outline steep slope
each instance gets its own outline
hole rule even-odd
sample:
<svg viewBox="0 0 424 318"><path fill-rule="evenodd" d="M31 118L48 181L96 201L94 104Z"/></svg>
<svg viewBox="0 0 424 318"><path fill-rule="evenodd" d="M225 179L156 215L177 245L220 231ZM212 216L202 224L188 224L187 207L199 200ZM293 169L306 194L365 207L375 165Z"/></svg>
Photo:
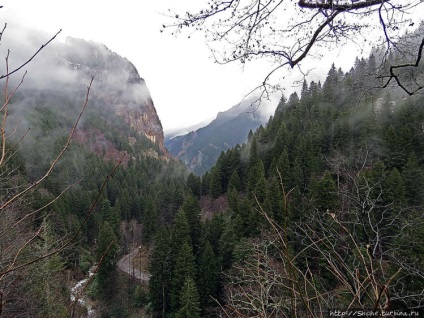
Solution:
<svg viewBox="0 0 424 318"><path fill-rule="evenodd" d="M145 136L154 143L158 143L157 144L163 153L165 151L163 145L164 137L161 123L158 116L148 89L143 78L140 77L137 70L132 63L107 49L104 45L72 38L68 38L63 49L64 62L69 67L79 73L79 77L82 79L94 76L96 81L100 83L94 90L93 97L102 103L117 115L123 118L126 123L138 133Z"/></svg>
<svg viewBox="0 0 424 318"><path fill-rule="evenodd" d="M40 113L50 112L52 117L62 117L64 121L76 117L78 106L82 105L87 85L93 76L94 80L89 98L89 109L84 117L84 124L93 112L101 113L97 124L101 123L102 117L106 126L98 127L104 135L107 125L120 120L127 125L130 130L125 137L127 145L134 144L134 139L145 138L151 141L157 156L167 155L164 145L164 136L161 124L145 81L131 62L115 53L102 44L68 37L65 43L50 43L28 66L28 73L17 93L13 107L9 110L18 115L10 120L11 127L20 121L20 128L24 130L31 126L35 127L34 118L39 117ZM13 41L7 42L7 49L14 53L11 57L10 65L11 69L24 62L37 48L34 40L28 44L22 44L23 38L13 37ZM32 39L37 39L37 43L45 42L44 36L32 31L23 30L30 33ZM22 74L17 73L10 78L11 87L17 85ZM37 131L27 138L36 138ZM5 54L6 47L2 47L0 53ZM65 126L63 122L59 122L59 126Z"/></svg>
<svg viewBox="0 0 424 318"><path fill-rule="evenodd" d="M249 131L254 130L266 122L268 118L262 113L259 107L259 111L253 112L254 108L251 103L256 99L252 98L241 103L224 112L220 112L214 120L206 126L191 132L185 135L167 138L165 138L165 145L169 152L182 161L196 174L202 174L210 169L214 164L222 151L224 151L238 144L245 142ZM265 102L260 107L264 108L268 107Z"/></svg>
<svg viewBox="0 0 424 318"><path fill-rule="evenodd" d="M69 288L86 276L93 265L98 263L96 281L92 286L96 315L102 316L115 312L124 312L122 299L132 292L123 287L114 268L120 253L142 243L139 235L138 240L132 228L121 226L123 220L130 220L139 227L143 223L142 239L145 243L152 239L158 222L175 214L184 191L184 179L188 171L176 160L162 160L167 154L163 146L163 131L146 84L130 62L100 44L72 39L64 43L49 44L27 67L28 73L8 104L2 108L2 117L6 122L5 159L0 162L0 200L3 218L0 228L0 265L2 292L2 317L63 317L69 315L70 301ZM46 43L45 37L24 29L21 34L28 34L28 38L21 36L5 36L0 49L0 55L6 56L10 48L10 69L14 69L33 55L41 43ZM94 76L87 107L68 145L68 139L83 106L91 76ZM12 91L21 81L23 72L17 72L1 85ZM86 309L79 307L80 300L72 304L72 315L82 317ZM172 198L166 197L169 192L176 194ZM122 157L121 166L116 165Z"/></svg>

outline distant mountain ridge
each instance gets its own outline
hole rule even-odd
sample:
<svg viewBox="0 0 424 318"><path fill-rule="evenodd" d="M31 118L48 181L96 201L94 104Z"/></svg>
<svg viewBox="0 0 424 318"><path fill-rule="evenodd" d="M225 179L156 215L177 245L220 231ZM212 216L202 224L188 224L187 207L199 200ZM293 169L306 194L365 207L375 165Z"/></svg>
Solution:
<svg viewBox="0 0 424 318"><path fill-rule="evenodd" d="M253 104L256 98L250 98L224 112L220 112L210 124L184 135L173 137L169 137L165 136L165 146L170 153L182 161L195 173L201 175L210 169L215 163L221 152L237 145L245 142L250 130L255 130L269 119L261 108L267 108L269 105L264 100L257 110Z"/></svg>

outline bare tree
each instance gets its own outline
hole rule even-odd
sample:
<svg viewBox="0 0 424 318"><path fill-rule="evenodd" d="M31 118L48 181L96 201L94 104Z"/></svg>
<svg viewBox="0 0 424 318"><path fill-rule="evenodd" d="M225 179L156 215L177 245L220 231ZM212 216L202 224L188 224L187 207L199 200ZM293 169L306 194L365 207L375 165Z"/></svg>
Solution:
<svg viewBox="0 0 424 318"><path fill-rule="evenodd" d="M359 48L378 46L383 48L380 67L375 72L379 80L379 87L386 87L392 84L397 85L410 96L423 89L424 83L421 78L417 79L413 73L420 63L424 42L424 37L419 32L412 47L404 36L407 32L413 31L422 20L417 13L423 1L415 0L404 1L396 0L359 0L355 1L341 0L301 0L297 1L279 0L212 0L200 11L172 15L176 22L163 27L176 28L178 33L185 28L189 28L204 32L216 62L225 64L237 61L243 64L256 59L267 59L274 65L259 87L266 93L271 87L271 77L278 71L283 74L287 69L299 67L308 56L319 58L346 44L353 43ZM397 59L387 60L390 54L397 55ZM412 80L407 76L402 71L412 75Z"/></svg>
<svg viewBox="0 0 424 318"><path fill-rule="evenodd" d="M423 225L423 214L418 210L395 207L395 202L385 202L380 198L385 195L384 183L386 175L377 173L370 177L367 173L368 164L365 157L365 163L355 167L342 161L336 169L344 183L337 190L340 202L345 202L335 211L322 211L312 208L306 222L292 222L289 213L289 193L284 192L283 225L276 223L259 204L258 212L263 214L271 228L263 232L261 238L251 240L252 252L239 263L234 265L232 269L226 276L224 291L224 302L221 308L223 317L328 317L331 310L343 310L361 309L365 311L381 312L392 310L394 302L398 307L417 312L424 306L422 302L424 291L418 282L424 279L422 261L398 250L405 248L405 243L399 243L408 238L409 249L414 250L422 245L412 237L420 233ZM414 279L416 281L415 288L411 286Z"/></svg>
<svg viewBox="0 0 424 318"><path fill-rule="evenodd" d="M72 247L94 210L108 181L122 163L124 154L115 166L109 173L105 173L105 178L97 194L76 231L62 237L47 240L48 233L46 224L54 211L51 207L72 187L78 184L80 180L66 187L59 195L52 197L39 208L31 208L34 198L33 193L42 189L43 184L52 174L57 165L67 152L79 123L88 105L90 92L94 78L91 78L82 107L60 149L54 156L50 164L39 178L30 182L20 172L22 168L15 161L19 147L26 134L17 137L17 128L9 126L9 109L13 106L11 102L16 93L24 82L26 71L15 87L10 88L10 76L17 76L17 72L29 63L58 35L59 31L22 64L13 70L9 70L9 51L5 60L5 70L0 78L4 80L4 91L3 104L0 109L1 120L0 127L0 273L0 316L15 317L25 316L37 310L37 306L41 306L41 297L37 300L37 295L31 297L31 283L29 278L32 270L37 270L38 274L51 275L52 282L43 285L50 289L55 278L57 282L64 279L59 277L54 278L45 262L55 261L60 253ZM48 316L55 316L59 315L56 310L60 304L52 304L59 299L52 292L45 295L49 312ZM6 24L0 34L0 40L6 29ZM44 242L40 247L40 240ZM63 275L58 268L59 275Z"/></svg>

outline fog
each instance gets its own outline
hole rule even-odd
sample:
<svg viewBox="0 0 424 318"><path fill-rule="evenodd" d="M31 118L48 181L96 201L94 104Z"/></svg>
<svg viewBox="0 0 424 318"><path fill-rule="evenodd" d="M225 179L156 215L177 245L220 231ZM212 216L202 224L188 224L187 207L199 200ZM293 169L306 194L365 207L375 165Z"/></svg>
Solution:
<svg viewBox="0 0 424 318"><path fill-rule="evenodd" d="M123 99L132 100L137 103L150 97L149 91L133 65L127 60L112 52L102 44L67 37L65 43L54 40L42 49L31 62L10 77L10 88L13 89L22 78L25 71L27 72L21 90L49 90L59 91L64 94L78 90L87 86L94 75L93 94L98 97L105 97L119 92ZM40 47L49 41L50 37L38 31L28 29L16 24L8 23L1 42L0 55L6 57L9 50L9 71L16 69L31 58ZM2 66L2 74L6 74L6 67Z"/></svg>
<svg viewBox="0 0 424 318"><path fill-rule="evenodd" d="M20 153L26 158L27 170L33 177L39 177L64 145L64 136L68 135L84 104L89 83L94 78L89 97L88 107L79 124L80 128L89 117L93 121L93 109L102 107L101 115L113 123L118 120L116 114L120 108L141 110L149 106L150 95L144 81L139 75L135 67L128 61L101 44L67 37L65 42L54 40L47 45L24 67L1 81L2 89L7 83L9 95L22 82L9 104L6 130L9 146L26 136L19 145L21 149ZM9 23L1 39L0 54L4 61L0 71L1 75L7 75L6 56L9 73L28 62L35 53L52 38L41 32L28 29L14 23Z"/></svg>

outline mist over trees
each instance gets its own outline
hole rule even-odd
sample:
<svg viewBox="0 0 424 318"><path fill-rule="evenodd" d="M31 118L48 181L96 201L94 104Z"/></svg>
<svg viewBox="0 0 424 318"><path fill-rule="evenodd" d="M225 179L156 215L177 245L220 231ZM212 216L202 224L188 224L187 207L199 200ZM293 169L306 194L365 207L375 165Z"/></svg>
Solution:
<svg viewBox="0 0 424 318"><path fill-rule="evenodd" d="M75 45L65 50L67 59L54 58L60 79L34 81L14 91L21 80L5 77L2 113L0 164L0 317L82 317L89 312L77 299L86 296L98 314L107 317L145 316L150 317L328 317L331 310L361 309L384 313L392 309L407 314L424 311L424 209L424 169L423 96L417 92L410 95L399 83L389 91L378 80L396 81L392 67L379 79L373 76L379 58L384 58L391 66L408 57L384 48L374 50L368 59L358 57L352 70L345 72L333 64L323 82L304 81L300 92L281 98L275 112L266 125L248 133L246 142L221 153L215 165L202 176L193 175L179 162L169 158L157 139L136 129L150 122L128 121L121 115L126 106L143 118L151 115L151 131L162 128L152 114L134 111L139 102L152 106L147 89L132 64L101 46L72 39ZM379 27L390 26L396 14L420 4L412 1L402 9L393 1L301 1L293 7L310 12L312 21L320 21L316 40L295 43L291 64L310 51L305 43L316 44L334 36L347 36L360 25L346 25L335 18L355 12L365 16L393 12L392 18L380 20ZM116 268L121 256L140 252L144 247L148 264L139 268L151 274L148 283ZM228 9L234 10L238 1L214 2L205 14L212 17ZM287 2L257 2L256 18L271 16L270 7ZM422 78L423 68L418 59L407 79L410 83ZM70 286L87 277L81 293L71 298ZM99 75L99 84L80 85L91 71ZM29 133L14 128L20 119L32 127ZM128 257L129 268L136 266L135 258ZM394 36L386 35L390 45L394 46ZM400 39L414 39L419 31ZM75 90L61 88L73 84L77 86ZM241 11L250 17L249 7Z"/></svg>
<svg viewBox="0 0 424 318"><path fill-rule="evenodd" d="M202 202L206 197L217 202L226 201L228 206L216 212L201 223L200 246L188 235L194 228L186 219L187 212L182 207L170 228L164 227L171 237L170 242L182 242L180 254L164 242L164 231L155 238L160 245L154 247L151 267L152 275L150 287L158 317L168 317L183 311L187 304L174 302L175 297L182 302L181 255L191 264L194 256L195 270L186 263L186 276L194 279L199 294L201 314L205 317L328 317L330 310L357 308L382 312L390 310L407 313L423 311L424 273L421 244L423 224L423 167L420 159L424 155L422 125L424 118L421 94L406 99L403 88L363 90L372 85L373 77L364 76L376 61L373 54L367 59L357 59L353 68L345 73L334 65L329 69L325 82L304 82L301 93L282 98L275 113L265 126L249 134L247 143L222 152L214 167L200 178L190 175L186 183ZM206 263L209 269L220 268L219 275L208 278L203 269ZM196 292L192 289L189 303L186 289L184 298L191 306L197 302ZM210 297L204 298L202 290L206 290ZM175 278L180 282L177 291L175 287ZM422 65L416 70L422 72Z"/></svg>
<svg viewBox="0 0 424 318"><path fill-rule="evenodd" d="M45 36L8 25L2 32L2 48L8 47L10 51L1 50L7 56L3 82L4 91L2 111L0 166L1 183L0 210L2 215L0 249L0 316L5 317L74 317L84 315L85 308L81 304L82 295L71 295L70 286L95 271L83 290L97 306L97 312L123 312L136 309L140 299L132 301L130 307L122 305L128 294L143 295L142 289L130 287L116 269L117 259L132 247L136 236L130 228L130 220L146 221L142 239L148 243L160 220L169 218L185 188L183 181L186 171L175 161L169 162L160 143L163 132L144 82L132 64L99 44L70 39L65 45L51 42ZM149 115L150 121L142 126L143 130L125 121L139 114ZM28 72L21 68L41 45L42 49L28 65ZM124 107L131 116L121 117L119 112ZM25 34L32 38L26 43L20 36ZM160 206L160 219L155 209ZM96 76L93 82L90 76L93 72ZM174 190L173 197L166 196ZM17 52L15 59L12 53Z"/></svg>

